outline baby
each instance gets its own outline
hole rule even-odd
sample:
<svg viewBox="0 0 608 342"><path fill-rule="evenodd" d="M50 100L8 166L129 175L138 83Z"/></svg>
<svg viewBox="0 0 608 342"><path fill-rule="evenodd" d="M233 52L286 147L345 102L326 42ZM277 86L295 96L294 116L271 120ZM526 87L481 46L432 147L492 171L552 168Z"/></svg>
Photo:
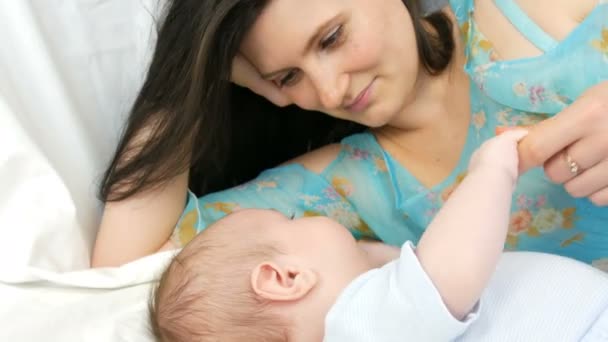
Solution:
<svg viewBox="0 0 608 342"><path fill-rule="evenodd" d="M151 304L151 316L155 334L163 341L303 341L413 341L488 340L565 341L608 337L608 278L605 274L561 257L537 254L521 263L522 253L508 253L500 260L507 232L512 192L518 176L517 142L525 135L525 131L509 131L485 143L472 158L468 175L446 203L426 230L416 247L407 242L399 249L372 242L356 242L347 229L331 219L323 217L289 218L276 211L251 209L238 211L215 223L194 239L175 257L162 277ZM587 281L573 284L570 280L578 276Z"/></svg>

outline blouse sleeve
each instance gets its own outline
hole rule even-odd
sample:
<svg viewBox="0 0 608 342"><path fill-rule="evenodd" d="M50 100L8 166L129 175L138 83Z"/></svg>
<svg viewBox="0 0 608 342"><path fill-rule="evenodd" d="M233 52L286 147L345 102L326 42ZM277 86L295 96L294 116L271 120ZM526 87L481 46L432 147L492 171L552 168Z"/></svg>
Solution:
<svg viewBox="0 0 608 342"><path fill-rule="evenodd" d="M247 208L268 209L278 210L287 216L327 216L333 218L351 230L357 239L362 237L360 233L363 223L350 202L330 183L322 176L309 171L299 164L289 164L262 172L256 179L236 187L197 198L193 193L189 193L186 207L172 235L172 241L179 246L183 246L209 225L235 210Z"/></svg>

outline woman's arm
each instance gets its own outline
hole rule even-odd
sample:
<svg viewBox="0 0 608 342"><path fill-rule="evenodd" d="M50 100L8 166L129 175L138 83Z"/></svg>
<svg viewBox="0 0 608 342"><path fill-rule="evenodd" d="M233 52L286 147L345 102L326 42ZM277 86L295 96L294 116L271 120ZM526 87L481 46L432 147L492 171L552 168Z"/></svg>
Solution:
<svg viewBox="0 0 608 342"><path fill-rule="evenodd" d="M117 266L156 252L177 247L169 239L184 209L187 196L188 176L187 172L180 175L161 188L146 191L120 201L107 203L105 208L92 259L92 267ZM296 199L299 189L288 189L287 183L278 188L261 188L253 187L247 191L235 188L209 194L199 199L200 210L203 217L199 217L203 227L224 214L221 210L217 210L218 203L233 203L239 207L271 207L276 209L296 205L292 203ZM332 144L310 152L284 164L299 163L314 174L322 172L336 157L340 150L340 145ZM254 181L273 183L272 179L266 181L259 178ZM323 178L307 180L316 183ZM328 185L319 183L319 189ZM290 178L297 178L298 175L292 174Z"/></svg>
<svg viewBox="0 0 608 342"><path fill-rule="evenodd" d="M128 176L116 179L110 185L106 185L109 198L118 198L106 201L91 260L91 267L112 267L121 265L156 252L164 246L169 238L184 209L187 196L189 173L188 168L183 172L157 185L151 184L124 198L114 196L137 185L139 178L145 174L143 168L138 172L133 172ZM152 119L144 126L134 132L130 137L122 137L126 142L125 148L117 150L117 159L114 160L109 172L120 172L122 168L129 167L131 163L143 160L141 154L154 141L159 141L159 127L164 127L159 119L155 120L153 116L149 115ZM179 166L174 162L166 161L163 166L159 160L159 165L155 167L149 164L144 166L155 171L161 170L169 165ZM174 145L176 157L181 153L179 145Z"/></svg>
<svg viewBox="0 0 608 342"><path fill-rule="evenodd" d="M163 187L138 194L121 201L107 203L104 210L101 223L95 244L91 263L91 267L117 266L156 252L166 244L183 211L186 199L188 180L188 172L184 172Z"/></svg>

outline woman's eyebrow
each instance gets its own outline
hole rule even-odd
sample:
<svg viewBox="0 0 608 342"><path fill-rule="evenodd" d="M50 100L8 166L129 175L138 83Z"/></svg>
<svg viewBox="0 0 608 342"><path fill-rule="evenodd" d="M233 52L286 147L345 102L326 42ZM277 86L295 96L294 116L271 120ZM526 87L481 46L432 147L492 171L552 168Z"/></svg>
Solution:
<svg viewBox="0 0 608 342"><path fill-rule="evenodd" d="M309 39L304 49L301 53L302 57L303 56L307 55L312 49L315 44L315 42L319 40L320 36L335 22L339 15L336 15L323 23L319 26L317 28L314 33ZM280 74L284 72L289 70L291 68L283 68L283 69L266 73L262 73L262 79L271 79Z"/></svg>

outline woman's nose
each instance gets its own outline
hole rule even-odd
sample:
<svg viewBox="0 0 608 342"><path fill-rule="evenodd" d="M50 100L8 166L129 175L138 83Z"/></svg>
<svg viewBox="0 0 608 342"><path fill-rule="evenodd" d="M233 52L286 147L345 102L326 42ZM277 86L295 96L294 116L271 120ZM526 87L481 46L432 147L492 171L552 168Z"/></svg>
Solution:
<svg viewBox="0 0 608 342"><path fill-rule="evenodd" d="M329 68L320 69L311 76L313 83L316 89L318 98L320 103L324 109L338 109L342 107L348 86L348 75L339 73L328 67Z"/></svg>

